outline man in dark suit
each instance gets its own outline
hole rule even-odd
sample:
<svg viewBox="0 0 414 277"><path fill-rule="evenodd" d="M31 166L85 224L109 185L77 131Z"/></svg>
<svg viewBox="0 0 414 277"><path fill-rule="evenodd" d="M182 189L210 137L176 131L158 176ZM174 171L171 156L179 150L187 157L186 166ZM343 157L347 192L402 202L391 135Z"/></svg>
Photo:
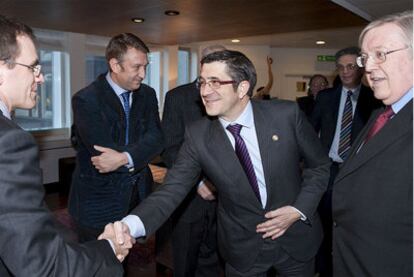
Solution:
<svg viewBox="0 0 414 277"><path fill-rule="evenodd" d="M34 139L31 134L23 130L11 120L10 113L17 108L30 109L36 105L37 86L44 82L34 42L35 38L31 29L27 26L14 20L6 18L0 15L0 165L0 246L0 276L122 276L123 270L108 242L104 240L90 242L83 245L72 243L66 243L58 231L55 220L43 201L44 195L39 164L38 148ZM121 261L128 251L119 252L120 248L116 248ZM111 238L108 227L105 238ZM132 246L130 241L127 246Z"/></svg>
<svg viewBox="0 0 414 277"><path fill-rule="evenodd" d="M300 108L305 114L309 119L313 111L315 104L315 97L316 99L318 92L327 88L329 84L327 78L323 75L319 74L315 74L310 78L309 83L308 95L306 96L297 98L296 100Z"/></svg>
<svg viewBox="0 0 414 277"><path fill-rule="evenodd" d="M324 239L319 252L316 258L316 271L319 272L321 277L332 277L332 211L331 207L332 197L332 187L333 181L339 169L339 165L346 159L350 148L353 142L367 121L372 111L382 105L381 102L375 99L371 90L363 85L361 81L363 70L359 68L356 63L356 59L360 51L359 47L350 47L341 50L336 53L336 65L338 73L342 83L340 86L320 91L317 96L315 106L310 119L315 129L320 134L320 139L326 150L329 151L329 156L333 162L331 168L330 179L327 191L322 199L318 209L320 213L324 230Z"/></svg>
<svg viewBox="0 0 414 277"><path fill-rule="evenodd" d="M149 194L152 184L152 177L147 164L162 151L163 145L156 95L154 90L148 86L141 83L145 77L148 61L147 54L149 50L145 44L135 35L128 33L124 33L111 38L106 50L106 57L108 64L109 72L100 76L93 83L76 93L72 99L77 153L76 166L73 176L69 201L69 212L75 220L81 241L86 241L94 239L102 232L105 224L123 217L144 198Z"/></svg>
<svg viewBox="0 0 414 277"><path fill-rule="evenodd" d="M413 58L412 49L413 21L412 10L403 13L388 16L372 22L363 30L360 36L361 54L358 58L359 65L364 66L368 82L374 92L375 97L383 102L386 106L373 113L366 126L355 141L348 159L340 169L333 187L333 247L334 277L359 276L413 276L413 107Z"/></svg>
<svg viewBox="0 0 414 277"><path fill-rule="evenodd" d="M137 237L153 233L179 204L196 183L201 172L216 186L218 201L217 213L218 219L218 241L220 252L226 263L226 276L264 276L269 268L275 267L282 276L313 276L313 258L320 244L322 237L320 221L316 211L320 199L327 186L330 162L313 129L295 103L288 101L274 100L270 101L250 100L256 81L256 71L250 60L240 52L226 50L207 55L201 62L201 75L198 82L202 99L209 117L196 122L188 128L183 145L172 168L168 171L165 182L161 189L146 199L122 221L128 225L132 235ZM305 161L305 168L302 176L300 164L301 160ZM117 229L120 240L122 242L122 231Z"/></svg>
<svg viewBox="0 0 414 277"><path fill-rule="evenodd" d="M206 276L210 277L219 276L219 262L217 253L216 232L216 203L211 183L206 179L202 179L197 182L197 184L187 196L183 202L173 215L173 231L171 236L172 250L174 265L174 277L185 277ZM205 109L202 102L199 90L195 82L180 86L168 92L165 100L162 124L165 141L165 150L162 155L163 160L169 169L172 167L184 140L185 128L193 122L199 120L206 115ZM226 49L222 46L218 45L213 45L203 49L201 56L203 57L215 51L221 51Z"/></svg>

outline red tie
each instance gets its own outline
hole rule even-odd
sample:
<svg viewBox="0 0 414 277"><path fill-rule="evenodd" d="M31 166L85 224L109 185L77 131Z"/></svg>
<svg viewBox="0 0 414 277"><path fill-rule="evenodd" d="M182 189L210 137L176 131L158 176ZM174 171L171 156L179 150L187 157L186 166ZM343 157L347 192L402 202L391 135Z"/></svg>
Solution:
<svg viewBox="0 0 414 277"><path fill-rule="evenodd" d="M393 109L392 111L391 106L387 106L384 111L384 112L379 115L371 129L369 131L365 140L365 143L381 130L383 127L394 114Z"/></svg>

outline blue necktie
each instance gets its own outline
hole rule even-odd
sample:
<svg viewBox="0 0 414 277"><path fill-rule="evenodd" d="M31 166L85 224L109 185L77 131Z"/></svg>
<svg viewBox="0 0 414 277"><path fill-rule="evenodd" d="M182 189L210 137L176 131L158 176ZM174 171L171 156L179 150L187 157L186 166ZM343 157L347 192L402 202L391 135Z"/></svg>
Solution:
<svg viewBox="0 0 414 277"><path fill-rule="evenodd" d="M235 151L238 158L246 174L250 184L257 198L261 202L260 192L259 191L257 179L253 166L251 159L244 141L240 135L240 131L243 126L238 124L229 125L225 128L234 136L235 140Z"/></svg>
<svg viewBox="0 0 414 277"><path fill-rule="evenodd" d="M129 100L131 91L126 91L125 93L124 91L121 95L123 101L123 105L125 114L126 127L125 138L125 143L127 146L129 139L129 119L130 107Z"/></svg>
<svg viewBox="0 0 414 277"><path fill-rule="evenodd" d="M351 97L353 93L352 91L348 91L341 122L341 128L339 144L338 153L342 160L345 160L348 156L351 145L351 133L352 127L353 113Z"/></svg>

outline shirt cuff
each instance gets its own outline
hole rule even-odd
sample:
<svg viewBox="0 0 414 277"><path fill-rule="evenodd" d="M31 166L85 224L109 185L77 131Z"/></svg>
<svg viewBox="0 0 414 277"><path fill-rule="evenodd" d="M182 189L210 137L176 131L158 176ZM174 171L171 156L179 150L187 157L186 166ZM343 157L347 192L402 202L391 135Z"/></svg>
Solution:
<svg viewBox="0 0 414 277"><path fill-rule="evenodd" d="M129 228L131 236L135 237L136 238L146 236L146 232L143 223L139 217L135 215L129 215L125 217L121 220L121 221L126 224Z"/></svg>
<svg viewBox="0 0 414 277"><path fill-rule="evenodd" d="M205 179L202 179L198 184L198 188L201 188L199 187L205 184L204 180L205 182Z"/></svg>
<svg viewBox="0 0 414 277"><path fill-rule="evenodd" d="M305 221L307 220L307 217L299 210L292 206L292 208L296 210L300 215L300 220Z"/></svg>
<svg viewBox="0 0 414 277"><path fill-rule="evenodd" d="M124 166L127 167L129 169L134 167L134 165L131 155L127 152L122 152L127 155L128 162L129 163Z"/></svg>

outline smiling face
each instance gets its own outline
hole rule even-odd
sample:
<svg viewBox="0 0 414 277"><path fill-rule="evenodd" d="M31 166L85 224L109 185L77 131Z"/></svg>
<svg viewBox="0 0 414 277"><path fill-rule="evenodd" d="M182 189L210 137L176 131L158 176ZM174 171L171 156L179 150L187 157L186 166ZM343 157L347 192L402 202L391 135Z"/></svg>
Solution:
<svg viewBox="0 0 414 277"><path fill-rule="evenodd" d="M231 78L226 71L226 64L222 62L213 62L209 63L206 63L202 65L200 77L207 82L200 89L201 96L208 115L221 117L228 121L234 121L243 111L249 100L249 96L246 95L249 88L249 84L247 81L243 81L238 85L235 91L233 84L223 84L217 89L213 89L208 83L210 80L231 81Z"/></svg>
<svg viewBox="0 0 414 277"><path fill-rule="evenodd" d="M36 105L37 93L37 87L44 82L43 73L36 78L31 68L16 64L11 69L7 63L1 63L0 68L0 96L2 100L8 107L10 111L11 111L17 108L26 109L31 109ZM20 54L16 58L14 62L32 66L38 64L38 58L35 46L32 40L28 37L24 35L17 36L17 42L20 50Z"/></svg>
<svg viewBox="0 0 414 277"><path fill-rule="evenodd" d="M128 91L133 91L138 89L145 78L146 74L146 68L148 61L147 54L139 50L130 47L127 51L122 57L121 62L114 58L110 59L110 65L112 70L111 77L115 83L117 83L119 86Z"/></svg>
<svg viewBox="0 0 414 277"><path fill-rule="evenodd" d="M380 100L386 105L392 104L398 101L413 85L413 57L411 53L412 49L409 48L386 55L386 60L381 63L375 63L371 57L378 50L385 52L406 47L401 29L392 23L388 23L372 29L366 33L362 43L362 52L370 56L367 61L365 68L368 83L374 92L375 97Z"/></svg>

